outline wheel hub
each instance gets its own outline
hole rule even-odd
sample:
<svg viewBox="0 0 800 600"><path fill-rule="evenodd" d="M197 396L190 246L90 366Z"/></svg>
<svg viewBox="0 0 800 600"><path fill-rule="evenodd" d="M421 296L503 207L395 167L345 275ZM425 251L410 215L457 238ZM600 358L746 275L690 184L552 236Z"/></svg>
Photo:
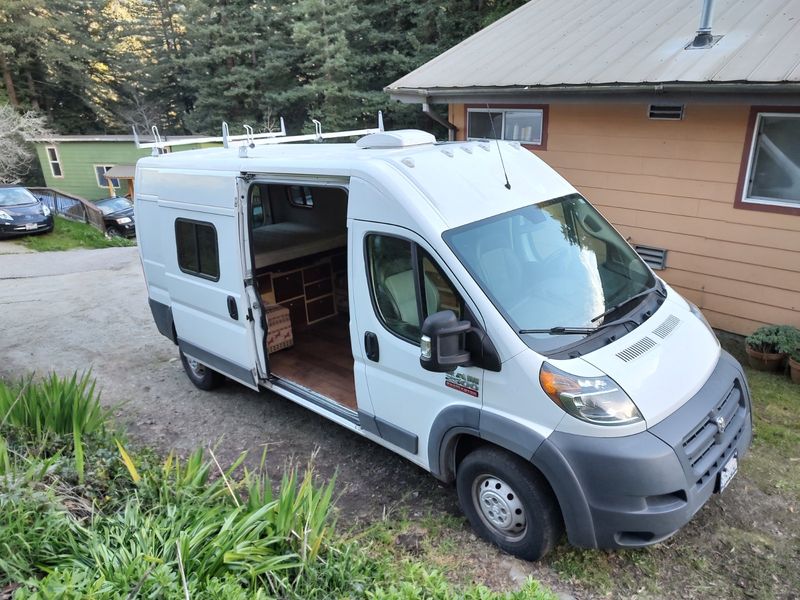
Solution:
<svg viewBox="0 0 800 600"><path fill-rule="evenodd" d="M190 368L193 373L201 378L205 373L205 367L195 359L187 356L187 361Z"/></svg>
<svg viewBox="0 0 800 600"><path fill-rule="evenodd" d="M524 534L526 527L526 520L523 506L516 492L502 480L496 477L485 475L476 479L473 494L473 500L481 517L487 525L494 529L500 534L510 539L519 537Z"/></svg>

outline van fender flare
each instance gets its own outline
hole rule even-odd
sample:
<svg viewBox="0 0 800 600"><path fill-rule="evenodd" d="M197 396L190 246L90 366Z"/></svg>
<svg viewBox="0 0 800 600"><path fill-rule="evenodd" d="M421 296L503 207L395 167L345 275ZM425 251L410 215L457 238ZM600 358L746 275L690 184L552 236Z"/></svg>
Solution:
<svg viewBox="0 0 800 600"><path fill-rule="evenodd" d="M585 494L574 471L567 460L554 444L539 434L510 419L467 405L451 405L440 412L433 422L428 441L429 470L436 478L449 483L455 480L456 447L459 437L465 434L490 442L524 458L540 471L551 487L557 499L570 542L577 547L597 548L592 517Z"/></svg>
<svg viewBox="0 0 800 600"><path fill-rule="evenodd" d="M433 421L428 440L428 455L430 472L436 477L449 483L455 479L455 447L459 436L465 434L490 442L511 452L529 461L545 439L542 435L506 417L468 405L451 405L442 410Z"/></svg>

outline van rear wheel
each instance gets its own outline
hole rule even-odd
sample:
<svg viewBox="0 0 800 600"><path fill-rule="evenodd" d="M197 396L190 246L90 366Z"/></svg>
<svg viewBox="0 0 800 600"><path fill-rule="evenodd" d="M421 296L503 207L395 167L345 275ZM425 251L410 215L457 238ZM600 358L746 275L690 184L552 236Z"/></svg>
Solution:
<svg viewBox="0 0 800 600"><path fill-rule="evenodd" d="M517 456L495 447L484 447L474 451L464 458L457 470L457 488L460 506L478 535L509 553L527 560L539 560L552 549L562 534L563 526L557 502L546 480L531 464Z"/></svg>
<svg viewBox="0 0 800 600"><path fill-rule="evenodd" d="M180 355L183 367L188 377L193 384L200 389L208 391L217 387L222 383L224 379L222 375L196 360L195 358L188 356L181 350Z"/></svg>

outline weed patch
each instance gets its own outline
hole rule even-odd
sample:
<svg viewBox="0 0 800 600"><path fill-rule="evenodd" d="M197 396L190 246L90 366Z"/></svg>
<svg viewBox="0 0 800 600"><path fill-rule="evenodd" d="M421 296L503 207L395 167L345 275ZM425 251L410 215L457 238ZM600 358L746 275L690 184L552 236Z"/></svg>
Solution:
<svg viewBox="0 0 800 600"><path fill-rule="evenodd" d="M19 240L25 247L37 251L60 251L81 248L95 249L112 247L131 246L136 242L122 238L107 238L102 232L88 224L72 221L56 216L54 229L50 233L35 235L29 235Z"/></svg>

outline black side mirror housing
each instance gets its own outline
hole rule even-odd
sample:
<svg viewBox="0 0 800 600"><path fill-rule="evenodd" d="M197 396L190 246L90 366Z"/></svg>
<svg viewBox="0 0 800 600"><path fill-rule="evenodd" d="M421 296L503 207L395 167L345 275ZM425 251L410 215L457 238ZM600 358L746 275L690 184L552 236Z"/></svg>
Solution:
<svg viewBox="0 0 800 600"><path fill-rule="evenodd" d="M423 323L421 330L421 343L420 364L424 369L434 372L448 372L460 366L468 365L471 360L470 352L466 350L466 336L472 329L471 323L467 321L459 321L454 312L450 310L446 310L429 315Z"/></svg>

